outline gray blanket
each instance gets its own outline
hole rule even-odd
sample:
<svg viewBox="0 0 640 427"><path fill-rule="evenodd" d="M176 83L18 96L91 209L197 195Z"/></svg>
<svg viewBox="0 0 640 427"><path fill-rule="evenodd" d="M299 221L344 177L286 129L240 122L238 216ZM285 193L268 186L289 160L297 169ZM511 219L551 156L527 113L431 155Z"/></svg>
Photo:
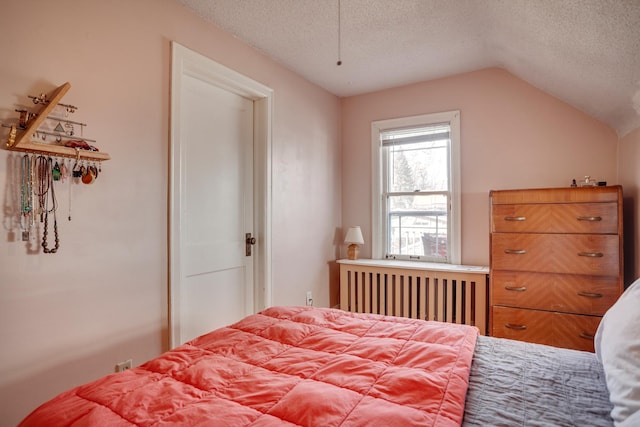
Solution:
<svg viewBox="0 0 640 427"><path fill-rule="evenodd" d="M503 339L479 336L472 365L463 426L601 426L612 427L613 422L609 414L612 408L601 364L592 353L583 352Z"/></svg>

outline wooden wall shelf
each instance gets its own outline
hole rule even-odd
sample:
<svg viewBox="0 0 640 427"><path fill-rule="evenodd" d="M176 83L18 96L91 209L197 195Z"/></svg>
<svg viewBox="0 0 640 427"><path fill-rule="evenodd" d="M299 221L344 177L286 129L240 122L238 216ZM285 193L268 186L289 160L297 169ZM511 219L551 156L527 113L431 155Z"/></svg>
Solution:
<svg viewBox="0 0 640 427"><path fill-rule="evenodd" d="M24 130L12 124L7 145L7 150L27 152L55 156L73 157L71 158L101 161L110 160L109 153L73 148L61 145L39 143L32 140L33 136L44 121L59 103L62 98L72 86L67 82L54 90L51 95L47 103L44 104L41 110L37 112L37 116L29 122L28 126Z"/></svg>

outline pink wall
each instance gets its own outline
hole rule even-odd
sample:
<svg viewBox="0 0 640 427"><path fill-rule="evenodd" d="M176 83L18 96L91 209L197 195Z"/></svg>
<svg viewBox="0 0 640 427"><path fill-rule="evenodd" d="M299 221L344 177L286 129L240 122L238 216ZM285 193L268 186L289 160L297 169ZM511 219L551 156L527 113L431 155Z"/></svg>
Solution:
<svg viewBox="0 0 640 427"><path fill-rule="evenodd" d="M640 165L640 127L621 138L619 145L619 179L624 188L625 234L625 282L627 285L631 283L640 276L640 197L640 170L638 166Z"/></svg>
<svg viewBox="0 0 640 427"><path fill-rule="evenodd" d="M117 0L102 2L76 0L4 2L0 19L0 49L5 56L0 65L0 121L16 118L16 104L27 102L26 95L48 92L68 80L73 86L63 101L79 106L75 118L88 124L83 136L96 139L100 148L113 156L94 185L73 187L72 222L66 220L68 193L59 192L61 248L56 255L27 255L23 242L11 241L10 210L19 194L11 191L19 181L9 166L15 155L0 149L0 183L4 204L0 237L0 426L14 425L36 405L67 388L112 372L116 363L131 358L137 365L167 349L168 301L167 231L170 47L172 39L274 89L273 148L273 300L275 304L304 304L306 290L313 290L316 305L329 305L329 262L336 258L335 230L340 227L340 103L336 97L311 84L225 33L212 27L173 0ZM7 133L0 130L3 145Z"/></svg>
<svg viewBox="0 0 640 427"><path fill-rule="evenodd" d="M342 99L343 177L342 208L344 225L362 225L365 242L361 255L368 258L371 254L371 176L371 122L376 120L453 110L461 110L462 226L462 263L474 265L489 265L488 236L489 219L488 194L491 189L500 189L568 186L573 178L580 178L586 175L615 185L617 163L616 150L618 138L613 129L508 73L502 69L492 68L350 98Z"/></svg>

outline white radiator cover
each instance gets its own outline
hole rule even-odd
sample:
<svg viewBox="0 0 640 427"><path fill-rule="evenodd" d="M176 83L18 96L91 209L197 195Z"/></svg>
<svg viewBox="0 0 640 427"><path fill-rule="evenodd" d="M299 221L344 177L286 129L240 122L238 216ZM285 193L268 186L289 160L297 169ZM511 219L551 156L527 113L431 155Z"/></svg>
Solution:
<svg viewBox="0 0 640 427"><path fill-rule="evenodd" d="M481 335L488 335L488 267L402 261L372 260L338 260L340 267L340 308L347 311L388 315L471 325L479 328Z"/></svg>

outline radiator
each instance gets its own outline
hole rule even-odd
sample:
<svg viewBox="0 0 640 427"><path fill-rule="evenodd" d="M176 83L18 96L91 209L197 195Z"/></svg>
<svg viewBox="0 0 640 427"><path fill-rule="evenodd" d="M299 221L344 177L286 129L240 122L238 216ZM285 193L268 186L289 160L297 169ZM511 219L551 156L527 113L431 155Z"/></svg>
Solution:
<svg viewBox="0 0 640 427"><path fill-rule="evenodd" d="M485 267L444 265L432 263L418 263L400 261L362 260L339 260L340 268L340 308L347 311L380 314L464 324L476 326L484 336L488 334L488 277L489 269Z"/></svg>

